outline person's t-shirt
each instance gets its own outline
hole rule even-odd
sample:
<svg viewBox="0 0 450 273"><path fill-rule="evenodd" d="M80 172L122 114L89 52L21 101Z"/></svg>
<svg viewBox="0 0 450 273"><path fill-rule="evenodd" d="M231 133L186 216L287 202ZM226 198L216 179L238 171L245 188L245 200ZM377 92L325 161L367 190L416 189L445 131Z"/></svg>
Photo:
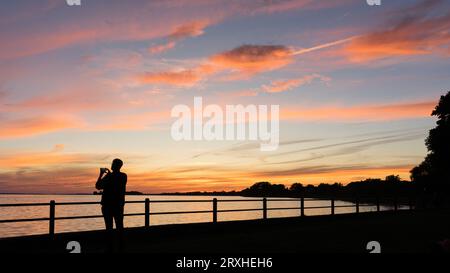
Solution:
<svg viewBox="0 0 450 273"><path fill-rule="evenodd" d="M105 206L123 206L125 201L126 186L127 180L127 174L120 172L113 172L108 174L103 178L101 182L103 190L101 204Z"/></svg>

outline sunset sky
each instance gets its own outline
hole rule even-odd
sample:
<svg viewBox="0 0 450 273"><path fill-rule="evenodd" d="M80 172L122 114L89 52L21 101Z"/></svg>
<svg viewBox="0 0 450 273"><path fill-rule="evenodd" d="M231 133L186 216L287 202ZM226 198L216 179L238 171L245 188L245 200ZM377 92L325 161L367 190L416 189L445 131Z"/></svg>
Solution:
<svg viewBox="0 0 450 273"><path fill-rule="evenodd" d="M65 0L2 1L0 11L0 192L53 193L88 193L93 191L99 167L109 167L111 160L119 156L125 163L123 170L129 174L128 189L153 193L179 191L214 190L239 190L259 181L288 184L295 182L306 184L345 182L394 174L409 180L409 170L426 155L424 140L436 121L430 115L440 96L450 90L450 2L435 0L422 1L406 0L382 1L382 6L368 6L365 0L241 0L147 0L83 0L80 7L66 5ZM174 119L169 115L172 107L179 104L193 105L194 96L202 96L204 104L280 105L280 148L272 152L261 152L256 141L174 141L169 132Z"/></svg>

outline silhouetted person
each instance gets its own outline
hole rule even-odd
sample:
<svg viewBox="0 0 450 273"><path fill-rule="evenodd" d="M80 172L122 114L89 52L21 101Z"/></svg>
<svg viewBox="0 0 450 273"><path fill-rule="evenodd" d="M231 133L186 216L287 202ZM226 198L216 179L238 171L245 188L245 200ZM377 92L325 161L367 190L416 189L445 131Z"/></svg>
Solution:
<svg viewBox="0 0 450 273"><path fill-rule="evenodd" d="M113 222L115 222L117 231L119 238L119 248L122 249L123 245L123 224L124 210L127 176L126 174L121 172L120 170L123 165L122 159L114 159L111 166L112 173L108 168L101 168L99 176L95 186L99 190L103 190L101 201L102 208L102 212L108 237L108 250L111 251L113 244Z"/></svg>

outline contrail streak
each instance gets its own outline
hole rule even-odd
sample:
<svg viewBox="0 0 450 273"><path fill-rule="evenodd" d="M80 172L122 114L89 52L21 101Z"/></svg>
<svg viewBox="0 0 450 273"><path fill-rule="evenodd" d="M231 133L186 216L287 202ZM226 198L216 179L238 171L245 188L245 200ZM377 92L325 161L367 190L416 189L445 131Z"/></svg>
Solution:
<svg viewBox="0 0 450 273"><path fill-rule="evenodd" d="M306 48L298 50L293 52L292 55L299 55L310 52L330 47L344 43L345 43L354 39L359 36L353 36L348 38L332 42L316 46L310 48Z"/></svg>

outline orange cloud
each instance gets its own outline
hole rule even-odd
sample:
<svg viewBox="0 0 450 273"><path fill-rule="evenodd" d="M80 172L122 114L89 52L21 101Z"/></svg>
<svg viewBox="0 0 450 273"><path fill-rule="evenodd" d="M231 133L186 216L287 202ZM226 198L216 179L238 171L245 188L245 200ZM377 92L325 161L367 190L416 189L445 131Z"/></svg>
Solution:
<svg viewBox="0 0 450 273"><path fill-rule="evenodd" d="M157 45L153 46L149 48L149 52L152 54L158 54L169 50L175 47L176 45L176 43L172 41L165 44Z"/></svg>
<svg viewBox="0 0 450 273"><path fill-rule="evenodd" d="M297 79L283 80L279 80L273 81L268 85L263 85L262 88L265 92L270 93L278 93L290 90L297 87L307 84L309 84L315 79L319 79L322 81L326 82L330 81L330 79L321 75L317 74L313 74L311 75L307 75L303 77Z"/></svg>
<svg viewBox="0 0 450 273"><path fill-rule="evenodd" d="M106 109L109 107L114 107L116 108L126 106L120 101L113 101L110 97L106 96L102 89L99 89L94 92L86 89L79 90L62 90L49 96L38 96L28 99L16 104L9 106L10 109L16 109L20 110L27 109L37 110L35 109L51 110L64 110L73 112L91 110Z"/></svg>
<svg viewBox="0 0 450 273"><path fill-rule="evenodd" d="M226 70L232 70L244 73L248 75L278 69L292 62L291 50L285 46L281 45L243 45L233 49L217 54L209 58L210 62L214 65Z"/></svg>
<svg viewBox="0 0 450 273"><path fill-rule="evenodd" d="M204 33L204 29L208 26L209 22L205 20L197 20L199 21L195 21L184 24L177 27L168 37L171 40L176 40L183 39L189 37L194 37L202 35Z"/></svg>
<svg viewBox="0 0 450 273"><path fill-rule="evenodd" d="M165 72L148 72L138 77L138 81L145 84L165 84L179 86L191 86L201 80L201 76L197 74L194 70L181 70L183 71Z"/></svg>
<svg viewBox="0 0 450 273"><path fill-rule="evenodd" d="M374 121L400 119L417 118L428 117L436 104L436 101L427 101L423 102L418 102L381 105L369 105L345 107L340 107L336 106L298 109L291 109L281 108L280 118L287 120L327 120L331 121L346 120L369 120Z"/></svg>
<svg viewBox="0 0 450 273"><path fill-rule="evenodd" d="M88 86L85 82L89 79L81 78L79 83L69 84L68 88L64 87L52 89L43 94L35 95L16 102L9 103L4 107L8 112L17 114L25 112L33 112L37 111L41 114L45 113L46 116L55 117L61 113L70 113L70 115L79 115L89 113L92 117L92 113L102 113L114 110L114 113L127 112L128 110L157 104L153 102L155 95L150 96L145 92L133 93L132 95L107 82L103 83L99 83L96 81L89 82Z"/></svg>
<svg viewBox="0 0 450 273"><path fill-rule="evenodd" d="M209 75L227 71L231 71L236 77L249 76L255 74L278 69L287 65L292 61L291 49L281 45L243 45L231 50L216 54L210 57L202 63L191 69L176 71L148 72L138 76L137 78L140 83L149 84L164 84L178 86L192 86L200 81Z"/></svg>
<svg viewBox="0 0 450 273"><path fill-rule="evenodd" d="M81 126L81 123L77 120L73 118L67 117L34 117L32 118L28 118L14 119L6 120L2 122L2 129L0 133L0 139L9 138L29 136L33 135L49 133L65 129L74 128Z"/></svg>
<svg viewBox="0 0 450 273"><path fill-rule="evenodd" d="M4 155L0 156L0 164L1 168L19 168L26 167L26 168L39 166L44 167L50 167L51 165L70 164L79 164L88 162L92 163L93 158L91 156L76 154L61 154L58 152L45 152L43 153L20 153L12 155Z"/></svg>
<svg viewBox="0 0 450 273"><path fill-rule="evenodd" d="M422 55L426 54L441 53L445 55L449 55L450 37L450 13L437 17L429 17L428 14L431 8L442 1L425 1L408 9L400 11L398 23L390 24L387 28L358 37L352 40L348 45L343 48L342 53L350 60L354 62L367 62L380 59L401 56Z"/></svg>

